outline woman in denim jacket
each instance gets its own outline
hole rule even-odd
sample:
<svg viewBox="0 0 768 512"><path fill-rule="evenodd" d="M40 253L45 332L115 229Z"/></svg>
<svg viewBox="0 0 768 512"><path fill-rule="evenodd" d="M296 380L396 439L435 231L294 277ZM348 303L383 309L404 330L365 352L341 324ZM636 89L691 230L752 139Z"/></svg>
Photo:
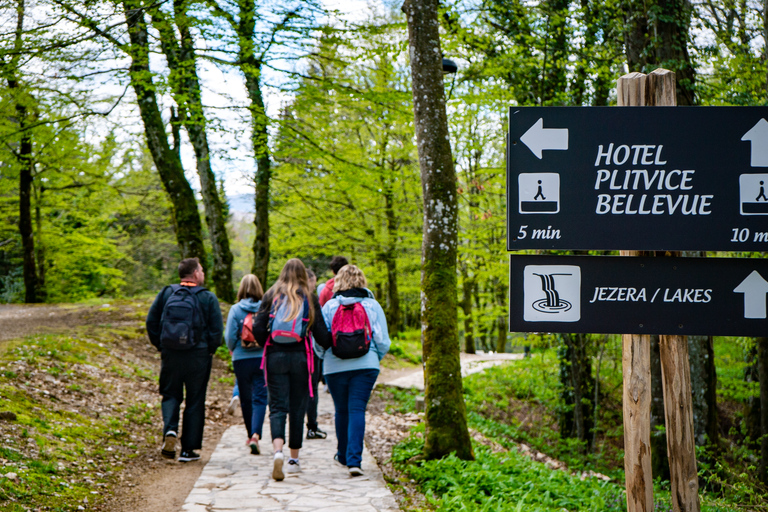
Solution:
<svg viewBox="0 0 768 512"><path fill-rule="evenodd" d="M243 418L248 435L246 444L250 446L252 454L256 455L260 453L259 442L261 438L268 400L267 386L265 380L264 374L261 368L263 349L255 345L251 348L245 348L241 342L241 335L245 318L250 312L255 316L260 307L263 294L263 289L257 277L252 274L247 274L242 278L237 295L237 303L230 308L225 330L225 341L232 355L233 365L241 398L240 402Z"/></svg>
<svg viewBox="0 0 768 512"><path fill-rule="evenodd" d="M330 331L334 316L339 307L357 303L361 303L368 317L372 332L372 339L368 352L358 358L342 359L333 354L333 349L325 349L316 342L314 348L319 357L323 359L324 375L336 408L335 421L337 440L337 453L335 459L340 463L347 466L351 476L360 476L364 474L361 468L365 425L365 412L370 395L379 373L380 361L388 351L391 343L384 311L367 288L367 281L362 271L354 265L346 265L339 270L334 281L333 296L322 308L323 318Z"/></svg>

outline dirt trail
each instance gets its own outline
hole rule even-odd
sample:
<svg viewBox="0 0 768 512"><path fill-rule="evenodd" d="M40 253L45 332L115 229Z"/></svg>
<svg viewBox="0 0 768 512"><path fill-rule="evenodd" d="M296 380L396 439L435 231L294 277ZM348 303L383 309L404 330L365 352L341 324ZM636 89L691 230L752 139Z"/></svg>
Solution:
<svg viewBox="0 0 768 512"><path fill-rule="evenodd" d="M215 358L207 398L206 423L201 460L189 463L182 463L167 461L159 457L159 446L147 446L134 458L127 462L114 487L112 495L90 509L108 512L166 512L180 509L225 430L232 424L241 422L241 418L224 415L231 396L231 386L219 380L231 375L221 360ZM149 301L135 301L128 304L121 302L117 307L106 303L98 305L0 305L0 346L5 341L43 333L61 333L83 326L107 325L140 329L143 325L143 319L149 306ZM145 336L124 341L119 345L109 348L114 353L128 353L147 362L148 366L159 372L160 358ZM149 400L155 399L159 404L160 398L154 383L147 391ZM161 436L162 423L158 413L155 424L151 426L154 435ZM134 388L132 384L125 384L124 388ZM90 394L97 397L102 396L99 392Z"/></svg>

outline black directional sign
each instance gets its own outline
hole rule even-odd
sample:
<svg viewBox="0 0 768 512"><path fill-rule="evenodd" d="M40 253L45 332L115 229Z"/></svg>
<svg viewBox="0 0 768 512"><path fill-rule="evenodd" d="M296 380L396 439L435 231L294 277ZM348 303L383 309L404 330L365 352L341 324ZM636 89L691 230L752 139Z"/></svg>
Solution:
<svg viewBox="0 0 768 512"><path fill-rule="evenodd" d="M603 250L689 250L768 251L768 107L523 107L511 108L507 165L508 250L536 249Z"/></svg>
<svg viewBox="0 0 768 512"><path fill-rule="evenodd" d="M650 257L545 256L510 255L510 311L509 324L511 332L544 332L764 336L768 333L768 259L726 259Z"/></svg>

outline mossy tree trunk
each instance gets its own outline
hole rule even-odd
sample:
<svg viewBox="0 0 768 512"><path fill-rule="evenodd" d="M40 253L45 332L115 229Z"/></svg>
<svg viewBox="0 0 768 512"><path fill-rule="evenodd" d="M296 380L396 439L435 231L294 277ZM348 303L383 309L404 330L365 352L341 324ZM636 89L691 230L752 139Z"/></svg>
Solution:
<svg viewBox="0 0 768 512"><path fill-rule="evenodd" d="M185 176L182 165L177 153L172 150L169 144L165 127L158 105L149 62L150 49L145 17L141 2L134 0L123 0L123 3L130 41L124 48L131 58L129 73L131 84L135 92L150 152L159 175L172 204L173 225L182 258L197 257L206 262L206 253L203 241L202 226L194 193Z"/></svg>
<svg viewBox="0 0 768 512"><path fill-rule="evenodd" d="M196 58L188 13L188 2L181 0L174 0L174 20L180 36L178 40L172 24L158 8L152 12L153 24L160 34L161 45L170 69L170 81L173 97L179 108L179 122L185 127L196 156L196 163L213 255L213 266L211 275L218 297L231 304L235 298L232 283L232 263L233 259L226 229L226 220L217 188L217 183L212 168L199 80L196 70Z"/></svg>
<svg viewBox="0 0 768 512"><path fill-rule="evenodd" d="M462 269L462 307L464 315L464 334L465 338L464 349L467 354L476 354L476 349L474 335L474 323L472 303L472 298L473 290L476 285L474 278L470 278L467 274L466 265Z"/></svg>
<svg viewBox="0 0 768 512"><path fill-rule="evenodd" d="M425 456L429 459L440 458L451 453L462 459L469 460L474 458L467 426L465 405L462 392L457 310L457 274L458 208L456 178L448 129L442 73L442 54L439 43L438 0L406 0L403 6L408 22L415 127L422 184L424 211L422 258L421 308L423 355L425 370Z"/></svg>
<svg viewBox="0 0 768 512"><path fill-rule="evenodd" d="M396 208L393 185L393 177L390 177L382 183L384 193L386 222L387 226L388 240L387 246L383 255L387 271L387 294L386 298L387 314L387 319L390 335L395 336L400 331L401 321L400 305L397 279L398 229L399 224L395 209Z"/></svg>

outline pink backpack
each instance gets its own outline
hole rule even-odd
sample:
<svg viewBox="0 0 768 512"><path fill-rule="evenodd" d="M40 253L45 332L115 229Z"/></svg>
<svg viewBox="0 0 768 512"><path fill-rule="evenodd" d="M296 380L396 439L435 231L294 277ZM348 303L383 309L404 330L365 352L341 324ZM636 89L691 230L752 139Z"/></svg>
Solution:
<svg viewBox="0 0 768 512"><path fill-rule="evenodd" d="M372 339L372 331L368 316L363 305L359 302L347 305L340 305L336 311L332 320L331 331L333 339L332 352L335 356L341 359L349 359L361 357L368 353Z"/></svg>

